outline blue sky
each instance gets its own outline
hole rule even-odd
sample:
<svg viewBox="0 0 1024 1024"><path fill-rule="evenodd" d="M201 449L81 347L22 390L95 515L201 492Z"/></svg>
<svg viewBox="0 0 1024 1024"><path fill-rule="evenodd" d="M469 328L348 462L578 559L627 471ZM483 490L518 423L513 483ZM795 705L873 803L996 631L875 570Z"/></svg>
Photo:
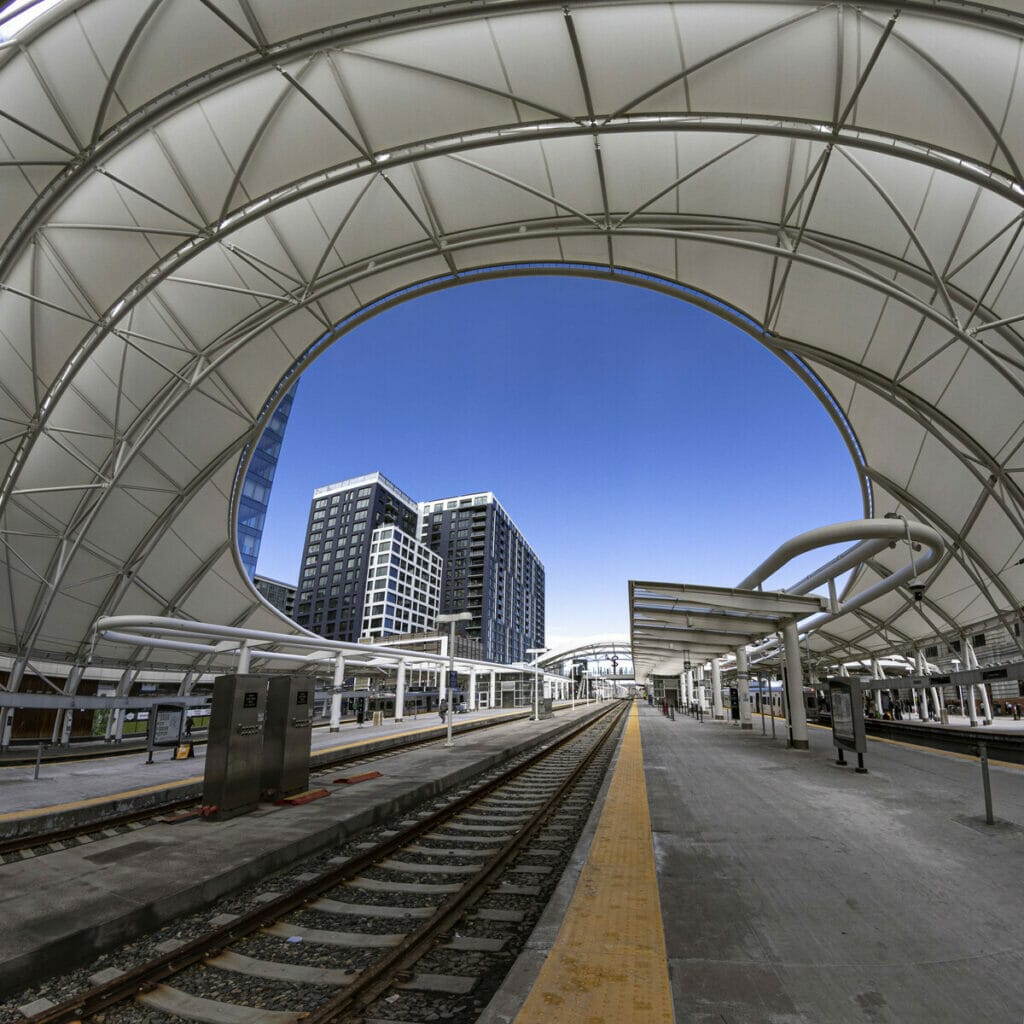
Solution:
<svg viewBox="0 0 1024 1024"><path fill-rule="evenodd" d="M644 579L733 586L780 543L809 528L862 515L859 487L845 445L822 406L782 363L743 332L688 303L627 284L556 276L474 283L415 300L381 314L339 341L307 371L300 383L276 476L259 561L259 573L293 582L297 575L312 489L378 469L418 501L489 489L495 493L546 566L548 645L565 638L628 633L628 579ZM784 587L825 559L822 552L782 572L773 584Z"/></svg>

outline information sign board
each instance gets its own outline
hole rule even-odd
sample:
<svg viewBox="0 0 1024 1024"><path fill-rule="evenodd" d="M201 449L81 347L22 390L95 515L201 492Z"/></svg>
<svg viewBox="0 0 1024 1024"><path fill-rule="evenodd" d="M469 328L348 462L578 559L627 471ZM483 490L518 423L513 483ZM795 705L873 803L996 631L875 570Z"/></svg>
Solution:
<svg viewBox="0 0 1024 1024"><path fill-rule="evenodd" d="M835 746L862 754L866 752L866 736L860 684L854 679L829 679L828 682L832 719L833 742Z"/></svg>
<svg viewBox="0 0 1024 1024"><path fill-rule="evenodd" d="M149 744L151 748L159 747L178 746L180 740L184 719L185 709L178 705L156 705L151 709L149 723Z"/></svg>

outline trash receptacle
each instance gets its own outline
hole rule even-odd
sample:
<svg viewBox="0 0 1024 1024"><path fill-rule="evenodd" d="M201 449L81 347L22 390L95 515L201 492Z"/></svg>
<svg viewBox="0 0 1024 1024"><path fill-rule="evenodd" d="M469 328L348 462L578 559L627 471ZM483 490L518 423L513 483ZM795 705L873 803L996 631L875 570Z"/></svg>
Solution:
<svg viewBox="0 0 1024 1024"><path fill-rule="evenodd" d="M374 711L372 714L372 726L381 726L383 723L383 711Z"/></svg>

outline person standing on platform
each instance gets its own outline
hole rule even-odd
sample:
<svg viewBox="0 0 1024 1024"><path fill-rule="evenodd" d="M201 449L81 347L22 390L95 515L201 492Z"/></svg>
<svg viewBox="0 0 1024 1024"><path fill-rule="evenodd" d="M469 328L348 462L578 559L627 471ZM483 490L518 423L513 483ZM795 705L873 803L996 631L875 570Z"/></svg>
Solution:
<svg viewBox="0 0 1024 1024"><path fill-rule="evenodd" d="M442 699L439 704L438 709L439 717L443 723L446 719L448 707L448 703L446 699Z"/></svg>

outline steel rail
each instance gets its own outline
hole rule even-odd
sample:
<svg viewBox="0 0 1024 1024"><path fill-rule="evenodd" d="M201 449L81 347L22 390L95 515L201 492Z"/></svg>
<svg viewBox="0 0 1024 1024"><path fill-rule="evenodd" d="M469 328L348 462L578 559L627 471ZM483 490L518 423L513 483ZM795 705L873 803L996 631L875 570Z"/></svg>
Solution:
<svg viewBox="0 0 1024 1024"><path fill-rule="evenodd" d="M478 873L456 894L440 906L435 914L406 937L404 941L361 973L357 979L304 1019L304 1024L335 1024L344 1020L352 1013L358 1015L393 984L396 977L406 970L429 950L438 936L450 930L468 909L483 896L499 875L543 826L553 810L576 784L628 713L629 704L608 710L618 712L576 768L506 846L483 865Z"/></svg>
<svg viewBox="0 0 1024 1024"><path fill-rule="evenodd" d="M65 842L81 836L124 825L199 804L199 797L191 796L117 815L116 817L94 819L90 824L73 825L56 831L27 834L0 840L0 856L17 853L23 850L43 847L55 842Z"/></svg>
<svg viewBox="0 0 1024 1024"><path fill-rule="evenodd" d="M426 833L435 830L473 804L527 771L571 742L601 719L615 711L625 711L621 705L610 707L572 729L568 733L494 779L481 784L453 803L379 843L371 850L365 851L281 896L241 915L235 920L220 926L174 950L130 969L113 980L83 991L59 1004L27 1019L26 1024L80 1024L81 1020L127 1000L217 953L227 945L248 935L289 913L301 909L324 893L361 873Z"/></svg>

